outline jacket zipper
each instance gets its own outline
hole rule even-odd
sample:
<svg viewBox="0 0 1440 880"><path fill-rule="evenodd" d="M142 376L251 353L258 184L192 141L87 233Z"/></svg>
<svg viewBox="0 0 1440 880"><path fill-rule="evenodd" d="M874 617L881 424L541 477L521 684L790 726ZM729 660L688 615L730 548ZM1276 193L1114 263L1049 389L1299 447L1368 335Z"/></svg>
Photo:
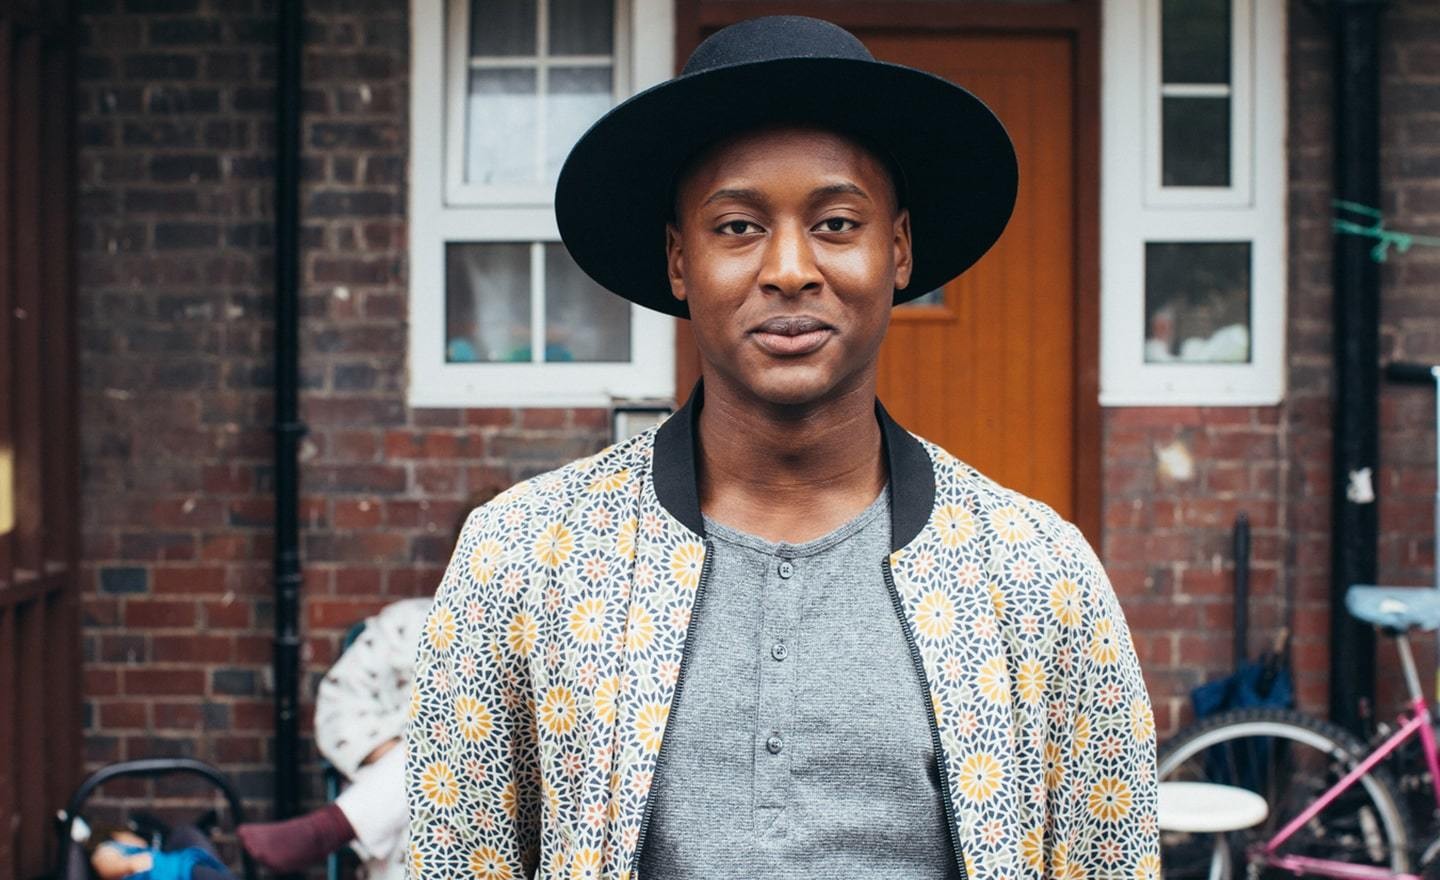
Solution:
<svg viewBox="0 0 1440 880"><path fill-rule="evenodd" d="M942 746L940 733L931 702L933 700L919 650L908 621L900 595L894 581L889 559L885 558L882 562L882 572L895 611L908 646L914 668L926 703L924 709L930 728L932 741L940 784L947 829L953 856L959 871L960 880L969 880L957 829L956 817L947 769L947 760Z"/></svg>
<svg viewBox="0 0 1440 880"><path fill-rule="evenodd" d="M713 547L708 538L704 543L705 554L687 631L678 668L675 690L670 703L670 710L657 754L655 768L652 775L651 789L647 795L646 804L639 829L636 847L631 862L629 874L632 880L638 880L638 865L651 822L654 808L654 782L659 779L671 722L675 716L682 692L691 638L695 631L701 602L711 572Z"/></svg>

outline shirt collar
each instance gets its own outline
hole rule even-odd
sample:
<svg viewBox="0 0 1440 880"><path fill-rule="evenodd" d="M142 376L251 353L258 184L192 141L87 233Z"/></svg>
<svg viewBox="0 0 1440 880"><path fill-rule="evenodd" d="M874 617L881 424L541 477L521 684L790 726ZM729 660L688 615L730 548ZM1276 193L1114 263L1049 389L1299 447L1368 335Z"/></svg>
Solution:
<svg viewBox="0 0 1440 880"><path fill-rule="evenodd" d="M703 538L705 530L699 503L696 443L698 418L703 398L703 386L698 382L688 401L658 429L655 436L652 475L655 491L660 504L685 527ZM908 544L929 521L934 503L935 479L931 459L923 445L911 434L893 420L877 399L875 407L876 417L882 429L882 443L889 471L892 552Z"/></svg>

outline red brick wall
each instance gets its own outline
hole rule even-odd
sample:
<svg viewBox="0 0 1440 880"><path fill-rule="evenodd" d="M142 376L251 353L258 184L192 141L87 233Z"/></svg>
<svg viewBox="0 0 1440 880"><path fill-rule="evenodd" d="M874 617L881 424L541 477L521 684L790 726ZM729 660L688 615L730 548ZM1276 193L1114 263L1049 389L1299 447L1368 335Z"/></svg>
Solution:
<svg viewBox="0 0 1440 880"><path fill-rule="evenodd" d="M1229 530L1235 511L1247 510L1255 527L1251 652L1261 651L1284 620L1285 595L1293 595L1294 651L1299 701L1308 710L1328 712L1333 304L1331 281L1332 53L1327 23L1308 4L1290 2L1288 391L1280 407L1255 409L1110 410L1106 419L1106 536L1103 555L1127 610L1156 703L1161 736L1188 720L1188 688L1229 671L1231 627ZM1440 235L1440 8L1422 0L1396 0L1383 13L1382 173L1388 226L1407 231ZM1381 391L1380 582L1424 585L1432 582L1435 549L1431 537L1431 507L1435 485L1433 396L1423 389L1390 387ZM1382 357L1440 362L1440 249L1417 248L1391 256L1382 273ZM1196 458L1196 479L1176 483L1160 475L1155 449L1177 442ZM1397 707L1399 675L1391 644L1380 641L1380 714ZM1416 642L1423 670L1434 669L1433 640Z"/></svg>
<svg viewBox="0 0 1440 880"><path fill-rule="evenodd" d="M85 0L80 82L80 300L83 382L87 760L91 764L156 755L194 755L230 770L262 810L271 784L271 401L272 3L229 0ZM405 233L408 37L404 3L308 0L304 151L303 417L311 429L302 450L306 700L345 627L395 598L428 594L437 582L464 511L519 478L597 449L608 438L608 412L597 410L411 410L405 403ZM149 798L144 785L117 789Z"/></svg>

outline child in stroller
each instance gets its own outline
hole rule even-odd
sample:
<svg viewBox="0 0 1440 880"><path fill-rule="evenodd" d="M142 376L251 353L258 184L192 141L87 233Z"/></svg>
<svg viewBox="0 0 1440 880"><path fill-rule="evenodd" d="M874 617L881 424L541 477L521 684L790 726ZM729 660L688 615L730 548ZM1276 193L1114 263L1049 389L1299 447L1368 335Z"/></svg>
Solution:
<svg viewBox="0 0 1440 880"><path fill-rule="evenodd" d="M234 876L221 861L207 833L194 823L171 828L157 848L130 828L93 829L81 845L89 855L88 862L94 876L104 880L124 880L131 877L140 880L235 880ZM74 870L83 871L83 863L72 864L71 878L87 876ZM75 828L80 829L84 820L77 820Z"/></svg>

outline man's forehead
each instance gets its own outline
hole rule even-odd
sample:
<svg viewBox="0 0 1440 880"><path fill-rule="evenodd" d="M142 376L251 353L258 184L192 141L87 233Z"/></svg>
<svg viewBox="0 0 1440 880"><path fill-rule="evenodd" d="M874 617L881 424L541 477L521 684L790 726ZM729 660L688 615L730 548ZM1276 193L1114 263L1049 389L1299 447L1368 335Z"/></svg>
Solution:
<svg viewBox="0 0 1440 880"><path fill-rule="evenodd" d="M794 153L800 153L799 164L818 167L838 161L845 162L853 158L877 171L892 193L897 193L898 176L892 162L886 160L882 152L849 133L835 129L800 123L766 125L734 134L703 148L685 164L677 177L674 195L677 199L702 176L715 187L724 184L718 178L735 171L760 172L784 166L794 167L797 162ZM800 148L783 154L777 149L782 146ZM710 193L702 193L707 200Z"/></svg>

